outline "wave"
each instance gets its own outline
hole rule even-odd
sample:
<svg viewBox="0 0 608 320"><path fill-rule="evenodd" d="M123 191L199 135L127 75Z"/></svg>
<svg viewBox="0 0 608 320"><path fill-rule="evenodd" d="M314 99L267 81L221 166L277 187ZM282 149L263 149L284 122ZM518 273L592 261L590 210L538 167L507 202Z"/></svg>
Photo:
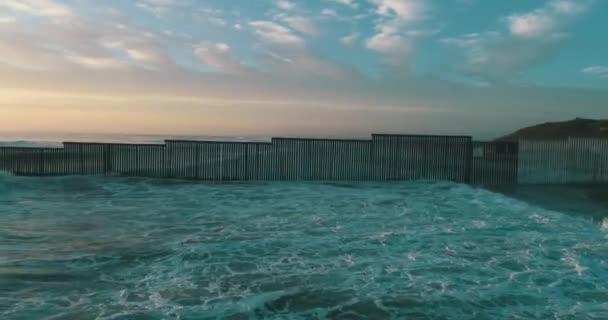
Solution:
<svg viewBox="0 0 608 320"><path fill-rule="evenodd" d="M482 318L538 315L543 318L552 314L582 318L601 308L605 289L596 285L608 276L603 264L607 247L604 233L587 219L542 209L497 193L460 184L446 182L334 183L303 183L281 182L224 185L128 178L87 177L28 178L0 174L0 183L10 186L12 201L0 201L0 238L4 251L0 263L1 301L12 301L3 316L7 318L36 318L41 314L58 317L108 319L126 317L155 318L350 318L354 317L383 318L456 318L483 311Z"/></svg>

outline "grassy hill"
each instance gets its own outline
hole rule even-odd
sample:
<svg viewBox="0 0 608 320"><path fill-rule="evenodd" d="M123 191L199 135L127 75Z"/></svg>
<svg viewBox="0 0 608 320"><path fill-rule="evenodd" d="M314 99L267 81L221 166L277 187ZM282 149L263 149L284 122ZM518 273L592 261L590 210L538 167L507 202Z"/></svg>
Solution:
<svg viewBox="0 0 608 320"><path fill-rule="evenodd" d="M537 140L560 139L566 139L569 137L583 137L604 138L608 138L608 120L598 120L577 118L573 120L560 122L549 122L524 128L512 133L497 139L497 141L516 141L520 139Z"/></svg>

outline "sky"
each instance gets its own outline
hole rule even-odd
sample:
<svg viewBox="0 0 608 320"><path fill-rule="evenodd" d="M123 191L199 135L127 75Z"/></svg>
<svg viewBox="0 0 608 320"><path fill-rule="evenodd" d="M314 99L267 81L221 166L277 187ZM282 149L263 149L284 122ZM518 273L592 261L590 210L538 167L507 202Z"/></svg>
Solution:
<svg viewBox="0 0 608 320"><path fill-rule="evenodd" d="M598 0L283 0L0 0L0 134L31 133L100 133L178 135L367 137L372 133L435 134L465 134L488 140L521 127L542 122L582 118L608 118L608 1Z"/></svg>

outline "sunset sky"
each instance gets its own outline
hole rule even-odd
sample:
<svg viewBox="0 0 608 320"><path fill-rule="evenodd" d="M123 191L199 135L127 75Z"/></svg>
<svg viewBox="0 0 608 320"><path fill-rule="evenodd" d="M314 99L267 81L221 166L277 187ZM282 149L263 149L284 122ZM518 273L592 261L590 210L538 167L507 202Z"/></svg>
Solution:
<svg viewBox="0 0 608 320"><path fill-rule="evenodd" d="M372 133L422 133L467 134L489 139L525 125L577 117L608 118L608 0L497 1L479 0L295 0L0 0L0 134L43 132L150 134L351 136L362 137Z"/></svg>

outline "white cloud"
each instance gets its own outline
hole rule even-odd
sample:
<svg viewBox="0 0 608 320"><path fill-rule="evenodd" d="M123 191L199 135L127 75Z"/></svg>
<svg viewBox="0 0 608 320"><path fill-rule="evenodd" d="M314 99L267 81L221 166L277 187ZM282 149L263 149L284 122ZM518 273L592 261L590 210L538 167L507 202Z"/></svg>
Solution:
<svg viewBox="0 0 608 320"><path fill-rule="evenodd" d="M519 13L508 16L506 20L510 31L512 35L528 38L532 38L541 37L550 34L556 30L567 18L575 16L586 11L593 2L586 0L580 0L576 2L569 0L555 0L549 2L544 7L525 13Z"/></svg>
<svg viewBox="0 0 608 320"><path fill-rule="evenodd" d="M603 79L608 79L608 66L603 66L598 65L594 66L590 66L584 68L580 71L588 75L597 76Z"/></svg>
<svg viewBox="0 0 608 320"><path fill-rule="evenodd" d="M356 0L328 0L342 5L343 5L347 6L353 9L357 9L359 5L354 1Z"/></svg>
<svg viewBox="0 0 608 320"><path fill-rule="evenodd" d="M554 0L549 5L556 13L566 15L575 15L580 14L584 12L589 8L590 2L585 0L571 1L573 0Z"/></svg>
<svg viewBox="0 0 608 320"><path fill-rule="evenodd" d="M264 55L282 63L294 64L294 61L291 59L283 56L274 52L270 51L265 51L261 53Z"/></svg>
<svg viewBox="0 0 608 320"><path fill-rule="evenodd" d="M369 0L376 5L376 13L381 16L388 17L393 17L398 20L404 22L409 22L419 20L424 17L425 5L421 0Z"/></svg>
<svg viewBox="0 0 608 320"><path fill-rule="evenodd" d="M126 36L117 36L113 37L117 40L104 41L102 43L104 47L123 53L131 60L138 65L147 69L151 69L155 70L160 67L168 65L170 60L165 53L156 46L145 39Z"/></svg>
<svg viewBox="0 0 608 320"><path fill-rule="evenodd" d="M125 51L128 55L128 56L134 60L145 62L156 62L161 60L158 56L156 52L154 51L144 49L136 48L124 47Z"/></svg>
<svg viewBox="0 0 608 320"><path fill-rule="evenodd" d="M303 42L301 38L291 32L291 30L277 23L270 21L254 21L249 23L255 30L256 35L263 40L267 42L278 44L302 44Z"/></svg>
<svg viewBox="0 0 608 320"><path fill-rule="evenodd" d="M591 66L583 69L582 72L590 74L603 74L608 73L608 66Z"/></svg>
<svg viewBox="0 0 608 320"><path fill-rule="evenodd" d="M136 6L142 9L150 12L159 17L167 13L170 9L178 4L178 0L140 0L136 4Z"/></svg>
<svg viewBox="0 0 608 320"><path fill-rule="evenodd" d="M71 8L67 6L52 0L2 0L0 3L0 7L4 7L16 11L18 11L37 16L54 17L64 17L73 15L73 12Z"/></svg>
<svg viewBox="0 0 608 320"><path fill-rule="evenodd" d="M233 27L234 29L238 30L242 30L243 28L243 26L241 24L237 23L238 24L234 24Z"/></svg>
<svg viewBox="0 0 608 320"><path fill-rule="evenodd" d="M350 47L351 46L353 46L360 36L360 34L356 32L354 32L350 34L346 36L345 36L340 39L343 44Z"/></svg>
<svg viewBox="0 0 608 320"><path fill-rule="evenodd" d="M240 62L236 60L232 54L228 45L224 43L216 43L216 44L204 42L194 46L194 51L195 55L200 62L219 71L227 73L242 73L247 69Z"/></svg>
<svg viewBox="0 0 608 320"><path fill-rule="evenodd" d="M279 0L275 3L277 7L283 10L291 10L295 8L295 3L285 0Z"/></svg>
<svg viewBox="0 0 608 320"><path fill-rule="evenodd" d="M514 37L508 34L503 34L496 32L487 32L485 33L473 33L458 37L441 39L442 43L462 50L465 58L465 63L461 66L459 71L478 76L497 79L516 75L520 72L533 65L544 63L554 56L563 39L562 37L548 37L540 39L531 39L518 37Z"/></svg>
<svg viewBox="0 0 608 320"><path fill-rule="evenodd" d="M337 16L337 12L335 10L327 8L323 8L321 12L322 15L327 16L335 17Z"/></svg>
<svg viewBox="0 0 608 320"><path fill-rule="evenodd" d="M361 76L351 68L327 59L314 53L303 46L292 47L280 46L276 46L270 49L262 47L257 58L257 64L268 74L286 81L311 81L318 84L321 81L331 79L332 81L339 80L355 79Z"/></svg>
<svg viewBox="0 0 608 320"><path fill-rule="evenodd" d="M508 32L492 32L472 33L457 37L441 39L441 42L449 46L462 50L466 62L458 68L458 72L463 72L470 75L498 80L516 76L531 66L545 63L555 56L564 40L569 35L559 30L570 20L588 9L594 0L580 0L575 2L570 0L550 0L544 6L527 12L513 14L502 19L508 27Z"/></svg>
<svg viewBox="0 0 608 320"><path fill-rule="evenodd" d="M315 23L310 19L306 17L300 16L293 16L282 14L278 14L275 18L282 21L294 30L295 30L303 34L314 36L318 34L319 30Z"/></svg>
<svg viewBox="0 0 608 320"><path fill-rule="evenodd" d="M489 33L485 34L471 33L460 37L447 38L441 39L441 42L447 45L459 48L464 50L468 65L473 66L486 63L489 59L487 51L485 48L486 43L499 37L498 33Z"/></svg>
<svg viewBox="0 0 608 320"><path fill-rule="evenodd" d="M128 25L117 23L107 16L97 21L75 15L65 19L56 19L36 21L35 28L29 28L25 25L20 23L11 24L0 29L0 42L10 43L10 48L0 48L3 55L3 63L22 69L39 70L71 70L75 68L95 69L140 68L151 70L163 69L171 65L171 60L164 52L158 42L158 36L145 30L135 29ZM45 30L41 34L38 30Z"/></svg>
<svg viewBox="0 0 608 320"><path fill-rule="evenodd" d="M207 20L209 23L215 26L222 27L226 26L227 23L226 22L224 19L217 17L208 17Z"/></svg>
<svg viewBox="0 0 608 320"><path fill-rule="evenodd" d="M375 7L375 14L379 17L374 20L376 33L366 41L366 47L370 49L385 55L385 60L390 64L396 66L404 66L410 63L409 59L413 51L415 38L430 34L423 34L419 32L413 33L411 27L414 24L427 18L426 14L428 9L426 3L422 0L369 0Z"/></svg>
<svg viewBox="0 0 608 320"><path fill-rule="evenodd" d="M555 28L556 24L553 16L543 11L535 11L530 13L520 14L516 14L508 17L509 28L511 33L518 36L527 37L536 37L544 35L550 32Z"/></svg>
<svg viewBox="0 0 608 320"><path fill-rule="evenodd" d="M404 32L405 35L412 37L422 37L433 36L439 34L441 30L439 29L412 29Z"/></svg>
<svg viewBox="0 0 608 320"><path fill-rule="evenodd" d="M3 23L5 24L14 23L17 21L16 18L12 17L4 17L0 16L0 24Z"/></svg>
<svg viewBox="0 0 608 320"><path fill-rule="evenodd" d="M224 27L228 25L228 23L225 18L225 12L220 9L206 8L196 10L194 15L196 19L204 23L209 24L216 27Z"/></svg>
<svg viewBox="0 0 608 320"><path fill-rule="evenodd" d="M148 11L155 15L159 17L165 14L168 10L168 8L163 6L154 6L147 3L141 2L136 2L136 7L140 8L140 9Z"/></svg>
<svg viewBox="0 0 608 320"><path fill-rule="evenodd" d="M110 69L121 68L126 67L126 64L114 58L110 57L94 57L86 56L75 54L67 54L66 57L68 60L83 67L90 69Z"/></svg>
<svg viewBox="0 0 608 320"><path fill-rule="evenodd" d="M368 39L366 43L366 47L370 49L390 56L394 56L406 54L410 51L411 48L407 39L403 36L397 33L385 32L381 32Z"/></svg>

